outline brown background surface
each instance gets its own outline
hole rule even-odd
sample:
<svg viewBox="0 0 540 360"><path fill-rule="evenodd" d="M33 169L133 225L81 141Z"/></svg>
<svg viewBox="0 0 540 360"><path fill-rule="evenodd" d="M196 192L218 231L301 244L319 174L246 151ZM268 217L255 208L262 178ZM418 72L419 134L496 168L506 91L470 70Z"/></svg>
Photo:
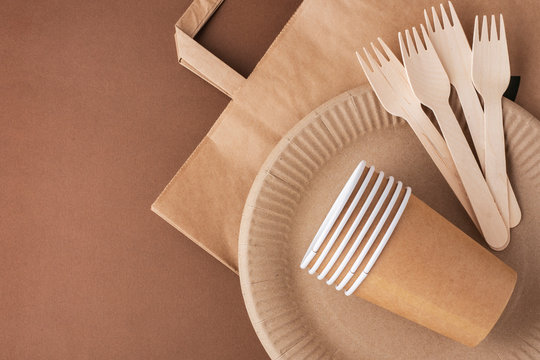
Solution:
<svg viewBox="0 0 540 360"><path fill-rule="evenodd" d="M258 359L267 357L252 329L244 306L237 276L150 211L150 205L200 141L229 101L218 91L177 64L172 34L174 24L191 0L129 1L59 1L3 1L1 5L0 60L2 67L1 88L0 177L0 359ZM297 7L301 0L227 0L196 39L246 77Z"/></svg>

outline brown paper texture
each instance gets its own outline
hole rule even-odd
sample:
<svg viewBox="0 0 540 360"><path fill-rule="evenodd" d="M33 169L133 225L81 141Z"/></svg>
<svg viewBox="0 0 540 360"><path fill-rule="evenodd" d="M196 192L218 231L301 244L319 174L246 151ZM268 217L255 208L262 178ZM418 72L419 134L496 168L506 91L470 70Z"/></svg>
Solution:
<svg viewBox="0 0 540 360"><path fill-rule="evenodd" d="M257 171L268 154L281 137L300 119L325 101L366 81L353 52L381 36L398 55L397 32L423 22L423 8L438 5L438 1L414 0L406 3L396 0L391 1L305 0L246 81L230 80L234 76L212 74L213 77L227 79L228 93L233 99L221 115L206 137L152 206L154 211L230 268L237 272L237 240L241 214L245 199ZM512 2L500 0L492 1L457 1L454 4L466 32L471 38L474 14L504 13L510 52L512 73L524 76L517 101L535 114L540 114L540 94L536 89L535 80L540 80L540 68L534 59L540 57L539 34L536 15L540 9L540 3L532 1ZM201 23L205 22L219 1L198 1L188 20L180 24L192 35ZM199 52L199 62L205 64L209 62L205 54ZM205 65L203 71L213 71Z"/></svg>

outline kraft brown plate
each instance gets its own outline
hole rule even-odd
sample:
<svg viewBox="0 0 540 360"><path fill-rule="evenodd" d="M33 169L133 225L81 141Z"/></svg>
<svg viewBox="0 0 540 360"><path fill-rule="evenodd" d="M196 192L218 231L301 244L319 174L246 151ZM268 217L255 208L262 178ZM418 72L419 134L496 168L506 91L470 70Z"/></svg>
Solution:
<svg viewBox="0 0 540 360"><path fill-rule="evenodd" d="M518 283L507 308L489 336L475 348L469 348L354 296L348 297L298 267L304 253L329 208L357 163L364 159L370 164L411 186L414 194L482 244L487 247L446 183L406 123L386 113L368 86L361 86L330 100L304 118L281 141L266 160L255 179L244 208L239 241L239 267L242 290L248 312L257 333L271 359L540 359L540 220L540 122L519 106L509 101L504 101L504 112L509 174L523 213L522 221L511 233L511 242L507 249L495 254L518 272ZM455 106L457 114L462 117L459 107Z"/></svg>

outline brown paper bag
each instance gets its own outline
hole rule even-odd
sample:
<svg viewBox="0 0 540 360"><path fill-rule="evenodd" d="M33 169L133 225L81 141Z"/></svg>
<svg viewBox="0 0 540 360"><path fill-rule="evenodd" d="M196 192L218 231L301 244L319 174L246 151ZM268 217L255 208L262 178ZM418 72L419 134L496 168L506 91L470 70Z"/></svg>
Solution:
<svg viewBox="0 0 540 360"><path fill-rule="evenodd" d="M180 63L208 81L232 99L208 134L152 206L152 210L210 253L233 271L237 271L237 239L243 205L257 170L276 143L298 120L325 101L366 81L353 52L380 36L398 53L397 32L423 22L422 9L438 4L440 0L389 1L365 0L305 0L293 16L249 77L245 79L194 41L192 37L209 18L223 0L195 0L176 25L175 39ZM526 95L517 100L535 115L540 114L540 94L535 90L536 80L540 80L540 69L532 59L540 56L538 36L536 15L540 9L540 2L525 1L517 3L502 0L488 1L469 1L461 0L453 2L465 30L471 37L474 15L504 12L513 74L527 74L520 91ZM529 56L522 56L525 46ZM535 44L523 44L524 39Z"/></svg>

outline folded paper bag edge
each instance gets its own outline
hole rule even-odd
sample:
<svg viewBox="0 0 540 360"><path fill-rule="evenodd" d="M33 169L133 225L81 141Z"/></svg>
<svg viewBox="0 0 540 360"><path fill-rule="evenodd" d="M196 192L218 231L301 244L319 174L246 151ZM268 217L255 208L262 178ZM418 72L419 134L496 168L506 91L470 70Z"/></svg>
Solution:
<svg viewBox="0 0 540 360"><path fill-rule="evenodd" d="M200 247L214 258L238 275L239 273L238 268L223 259L223 257L218 254L208 247L202 242L199 241L193 236L188 232L183 229L173 221L164 213L160 211L159 202L159 197L151 206L151 211L153 212L168 223L185 236L190 240Z"/></svg>
<svg viewBox="0 0 540 360"><path fill-rule="evenodd" d="M242 85L246 79L241 75L197 42L191 37L176 26L174 36L177 54L179 63L206 81L232 99L235 93Z"/></svg>
<svg viewBox="0 0 540 360"><path fill-rule="evenodd" d="M188 7L176 23L175 26L191 37L194 37L198 32L215 12L223 2L225 0L194 0Z"/></svg>
<svg viewBox="0 0 540 360"><path fill-rule="evenodd" d="M172 178L158 196L151 206L151 211L163 219L184 235L227 267L238 275L238 259L230 256L226 249L230 247L226 241L223 240L211 242L216 245L214 247L208 246L209 241L202 241L184 226L181 226L182 222L173 220L170 216L170 199L166 196L174 185L177 183L178 178L182 176L190 167L193 161L197 159L203 149L207 148L211 145L212 141L207 134ZM219 118L216 123L219 123Z"/></svg>

